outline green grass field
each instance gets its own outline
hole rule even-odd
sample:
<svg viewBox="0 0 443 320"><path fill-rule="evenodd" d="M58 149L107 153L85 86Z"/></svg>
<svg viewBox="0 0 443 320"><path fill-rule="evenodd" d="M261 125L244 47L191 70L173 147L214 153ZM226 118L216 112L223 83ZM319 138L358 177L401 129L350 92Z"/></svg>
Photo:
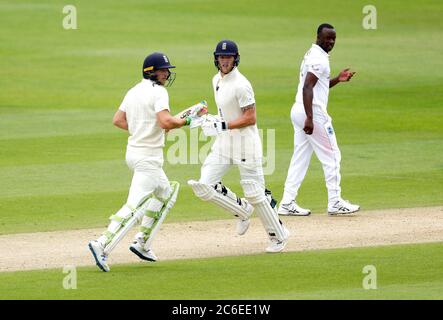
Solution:
<svg viewBox="0 0 443 320"><path fill-rule="evenodd" d="M362 29L363 9L368 1L289 1L177 1L71 1L77 8L78 30L62 29L64 1L40 1L0 0L0 6L0 178L0 234L99 227L105 227L107 220L125 201L131 176L124 161L127 134L112 126L111 119L127 90L140 80L142 60L152 51L165 51L176 66L177 79L169 91L172 111L178 111L203 99L208 100L212 112L216 112L211 85L214 69L212 53L217 42L224 38L234 39L239 45L241 57L240 69L253 84L256 96L259 128L276 130L276 172L266 176L267 185L280 200L292 151L292 127L289 116L298 80L298 70L303 55L315 39L316 27L324 21L333 24L337 31L337 43L331 54L331 70L334 75L347 66L358 72L350 83L342 84L331 90L329 107L342 155L342 195L368 209L443 205L443 94L441 17L443 10L440 1L371 1L377 7L378 27L375 31ZM290 289L267 293L258 287L249 293L225 290L220 295L196 291L194 295L182 296L173 290L169 297L163 290L150 298L279 298L320 297L359 298L422 297L441 298L443 279L426 272L427 264L421 264L420 281L403 284L402 279L391 277L384 292L361 292L357 290L362 260L345 268L337 257L336 267L355 270L347 285L334 278L327 287L329 294L316 282L301 291L307 277L317 277L308 265L300 264L298 259L331 259L335 255L352 256L353 251L365 255L394 251L400 258L403 247L391 249L379 249L293 254L284 254L280 258L257 256L198 261L162 262L151 268L140 266L119 266L109 279L132 277L148 278L153 270L158 271L165 283L163 288L169 291L181 271L192 277L191 268L212 265L210 272L217 272L217 261L235 264L237 268L256 262L268 267L272 264L280 264L279 271L287 270L286 279L297 279L296 271L283 265L298 265L305 277L297 290ZM91 268L81 269L81 289L75 292L58 291L60 271L0 274L0 296L15 285L13 279L22 279L14 286L23 285L17 294L9 292L8 297L36 297L32 290L47 277L48 297L68 298L99 297L93 283L104 277ZM165 222L222 219L229 218L226 213L196 199L186 184L186 180L199 177L199 165L172 165L166 162L165 170L170 180L180 181L182 188L177 203ZM326 191L321 167L315 156L298 198L300 204L322 214L326 207ZM237 170L233 168L224 182L236 192L241 192ZM439 245L407 247L412 252L429 249L429 255L437 254ZM131 292L129 288L122 298L144 298L146 293ZM270 274L264 272L262 282L269 281ZM252 271L247 273L247 279L257 279Z"/></svg>
<svg viewBox="0 0 443 320"><path fill-rule="evenodd" d="M111 273L102 273L94 267L77 268L77 289L66 290L63 286L64 278L69 275L61 269L53 270L7 273L0 273L0 299L147 299L151 300L238 299L270 300L317 299L443 299L443 260L441 253L443 244L411 245L357 249L326 250L296 253L284 253L278 256L261 254L246 256L147 263L114 266ZM373 265L376 269L376 289L363 289L363 281L367 274L363 274L363 268L368 265Z"/></svg>

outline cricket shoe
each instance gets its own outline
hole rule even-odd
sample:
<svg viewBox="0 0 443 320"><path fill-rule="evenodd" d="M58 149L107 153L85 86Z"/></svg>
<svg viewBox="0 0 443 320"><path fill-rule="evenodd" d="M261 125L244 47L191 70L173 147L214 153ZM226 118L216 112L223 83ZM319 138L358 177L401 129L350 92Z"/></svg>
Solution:
<svg viewBox="0 0 443 320"><path fill-rule="evenodd" d="M250 220L249 218L245 220L239 219L239 222L238 220L237 225L236 230L238 235L244 235L247 231L250 225Z"/></svg>
<svg viewBox="0 0 443 320"><path fill-rule="evenodd" d="M285 247L288 241L290 234L289 230L285 227L283 225L283 229L285 233L285 236L283 240L279 240L275 238L271 238L269 246L266 248L266 252L271 253L277 253L282 251Z"/></svg>
<svg viewBox="0 0 443 320"><path fill-rule="evenodd" d="M254 208L250 203L243 199L242 198L241 205L247 213L246 214L248 218L245 219L239 218L238 223L237 221L236 231L238 235L244 235L247 231L250 225L250 216L251 216L254 209Z"/></svg>
<svg viewBox="0 0 443 320"><path fill-rule="evenodd" d="M279 215L288 216L309 216L312 212L308 209L301 208L293 199L290 203L284 204L283 203L279 206L278 213Z"/></svg>
<svg viewBox="0 0 443 320"><path fill-rule="evenodd" d="M145 250L143 246L137 241L134 241L134 243L130 245L129 249L132 252L140 258L140 259L153 262L157 261L157 258L153 251L151 249Z"/></svg>
<svg viewBox="0 0 443 320"><path fill-rule="evenodd" d="M88 247L92 254L96 262L96 265L104 272L109 272L110 268L106 262L107 256L104 252L104 247L97 241L91 241L88 243Z"/></svg>
<svg viewBox="0 0 443 320"><path fill-rule="evenodd" d="M360 207L359 205L355 205L350 203L349 201L341 199L337 200L332 206L328 206L328 214L332 216L336 215L340 215L349 214L359 211Z"/></svg>

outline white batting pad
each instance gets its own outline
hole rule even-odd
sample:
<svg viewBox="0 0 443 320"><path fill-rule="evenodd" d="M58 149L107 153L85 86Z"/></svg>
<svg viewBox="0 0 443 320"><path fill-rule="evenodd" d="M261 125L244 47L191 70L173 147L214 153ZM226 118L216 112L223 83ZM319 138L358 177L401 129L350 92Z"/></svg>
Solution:
<svg viewBox="0 0 443 320"><path fill-rule="evenodd" d="M220 183L219 183L214 186L207 185L194 180L189 180L188 183L192 188L196 196L204 201L208 201L216 204L217 205L230 212L235 216L243 220L247 220L250 216L254 209L248 201L244 199L238 197L228 188Z"/></svg>
<svg viewBox="0 0 443 320"><path fill-rule="evenodd" d="M168 199L166 199L164 203L157 200L162 206L159 213L159 216L152 226L152 230L149 235L149 237L146 242L144 246L145 250L150 249L153 240L156 234L159 230L167 214L174 205L177 199L178 193L180 187L179 183L175 181L171 181L171 192Z"/></svg>
<svg viewBox="0 0 443 320"><path fill-rule="evenodd" d="M151 198L152 195L149 195L145 201L135 210L131 210L126 207L124 207L116 214L117 218L111 216L111 219L115 219L111 224L107 232L111 231L110 235L111 239L109 243L104 247L104 252L107 256L124 237L127 233L136 223L141 221L150 204ZM113 223L119 223L114 230L110 230ZM126 215L121 217L120 212Z"/></svg>
<svg viewBox="0 0 443 320"><path fill-rule="evenodd" d="M264 227L270 238L271 239L276 239L282 241L286 239L287 235L282 225L274 208L272 208L265 194L265 189L256 182L252 180L242 180L241 183L246 197L254 207L257 214L261 220Z"/></svg>

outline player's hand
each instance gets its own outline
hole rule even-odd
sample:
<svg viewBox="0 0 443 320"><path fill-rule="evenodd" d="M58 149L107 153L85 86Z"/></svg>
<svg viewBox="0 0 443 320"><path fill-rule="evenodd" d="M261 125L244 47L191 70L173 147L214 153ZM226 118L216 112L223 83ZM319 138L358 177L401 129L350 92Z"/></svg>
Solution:
<svg viewBox="0 0 443 320"><path fill-rule="evenodd" d="M303 130L307 135L311 135L313 132L314 127L313 120L311 118L307 118L305 121Z"/></svg>
<svg viewBox="0 0 443 320"><path fill-rule="evenodd" d="M203 100L191 111L190 116L193 117L200 117L208 113L207 101Z"/></svg>
<svg viewBox="0 0 443 320"><path fill-rule="evenodd" d="M190 125L189 123L190 129L192 129L200 126L206 121L204 116L196 116L194 117L190 117Z"/></svg>
<svg viewBox="0 0 443 320"><path fill-rule="evenodd" d="M206 101L202 101L193 109L187 118L187 123L188 121L191 129L199 126L206 120L202 117L208 113L208 110L207 106Z"/></svg>
<svg viewBox="0 0 443 320"><path fill-rule="evenodd" d="M211 115L207 115L206 117L206 121L201 125L203 132L206 136L215 136L228 129L227 127L227 123L225 121L221 121L220 119L216 117Z"/></svg>
<svg viewBox="0 0 443 320"><path fill-rule="evenodd" d="M340 72L339 77L340 78L338 78L340 82L345 82L349 81L356 72L352 71L350 71L350 68L347 68Z"/></svg>

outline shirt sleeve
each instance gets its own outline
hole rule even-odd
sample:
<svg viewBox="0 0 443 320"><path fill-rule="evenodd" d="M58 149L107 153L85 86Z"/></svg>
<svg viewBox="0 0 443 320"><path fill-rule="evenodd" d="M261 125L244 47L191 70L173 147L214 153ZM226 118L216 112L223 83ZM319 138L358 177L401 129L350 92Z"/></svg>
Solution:
<svg viewBox="0 0 443 320"><path fill-rule="evenodd" d="M155 96L154 103L154 109L156 113L157 113L163 110L170 110L169 103L169 96L167 91L164 87L160 86L156 86Z"/></svg>
<svg viewBox="0 0 443 320"><path fill-rule="evenodd" d="M306 62L307 71L312 73L318 78L324 76L327 68L327 64L319 59L312 59L312 60Z"/></svg>
<svg viewBox="0 0 443 320"><path fill-rule="evenodd" d="M240 106L240 108L243 108L250 105L255 104L255 101L254 92L250 83L244 83L244 84L240 86L237 88L236 97L238 102Z"/></svg>
<svg viewBox="0 0 443 320"><path fill-rule="evenodd" d="M125 96L121 104L120 105L119 109L120 111L127 112L127 107L131 104L132 98L131 91L128 91Z"/></svg>

